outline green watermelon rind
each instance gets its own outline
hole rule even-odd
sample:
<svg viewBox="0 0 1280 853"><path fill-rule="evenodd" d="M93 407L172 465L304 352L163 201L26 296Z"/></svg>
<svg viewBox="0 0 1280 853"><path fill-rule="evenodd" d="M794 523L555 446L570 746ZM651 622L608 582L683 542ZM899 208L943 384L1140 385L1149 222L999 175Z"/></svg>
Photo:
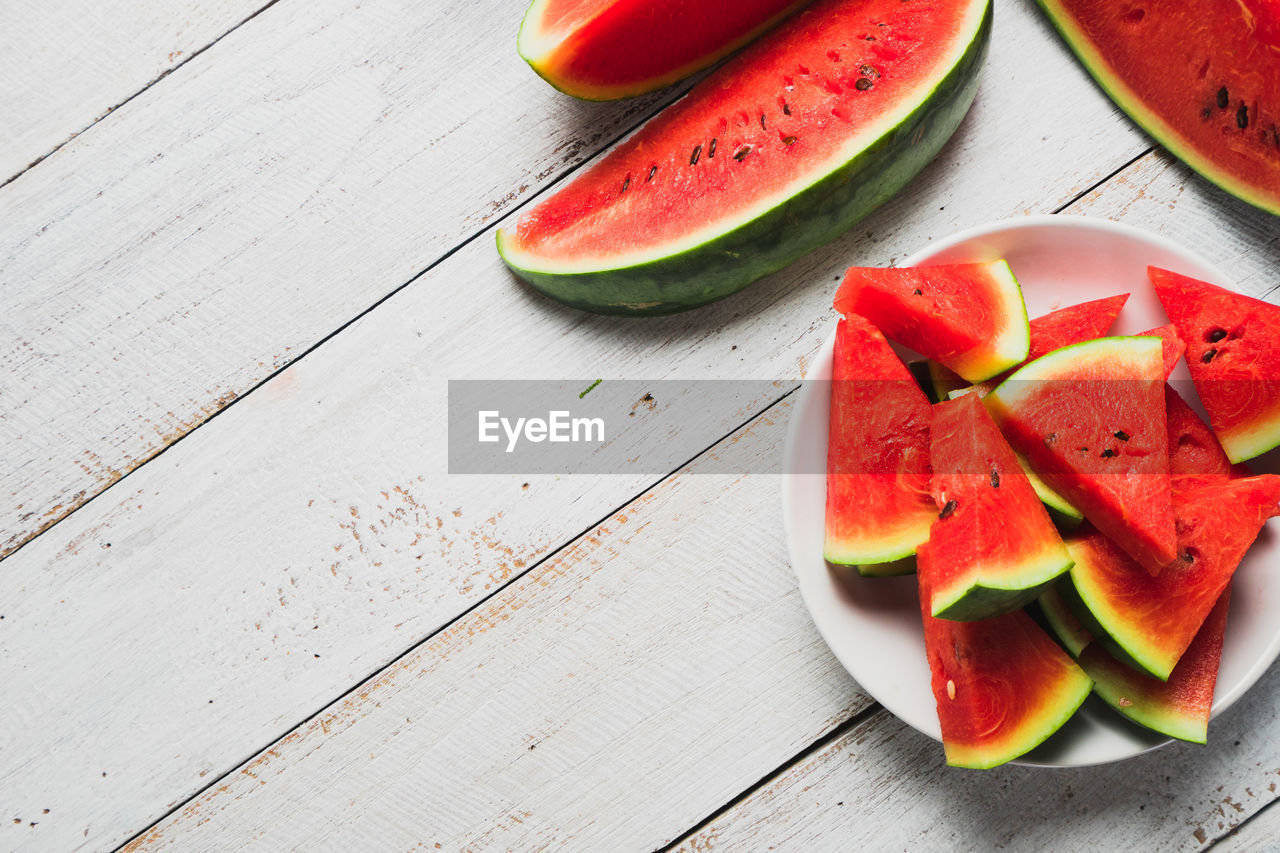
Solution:
<svg viewBox="0 0 1280 853"><path fill-rule="evenodd" d="M917 522L892 538L881 538L872 545L854 548L844 543L827 542L824 548L824 560L834 565L853 568L861 575L871 577L907 575L915 572L915 555L919 546L928 540L931 515L921 517Z"/></svg>
<svg viewBox="0 0 1280 853"><path fill-rule="evenodd" d="M1023 556L1015 570L1001 565L995 573L999 579L998 583L989 578L946 590L935 588L931 603L932 615L936 618L958 621L971 621L988 618L1020 608L1035 600L1046 587L1071 568L1073 561L1057 536L1054 541L1045 542L1040 550ZM982 570L975 567L974 574Z"/></svg>
<svg viewBox="0 0 1280 853"><path fill-rule="evenodd" d="M864 146L850 160L815 178L812 183L756 217L692 247L653 260L619 268L572 272L522 265L504 229L496 233L497 249L507 267L537 290L566 305L598 313L625 315L659 315L679 312L721 299L838 237L894 195L934 158L962 121L976 94L980 71L988 49L992 24L992 3L987 0L980 24L959 59L920 103L901 122Z"/></svg>
<svg viewBox="0 0 1280 853"><path fill-rule="evenodd" d="M1280 446L1280 419L1256 421L1250 428L1219 431L1216 435L1230 462L1236 464L1250 460Z"/></svg>
<svg viewBox="0 0 1280 853"><path fill-rule="evenodd" d="M1051 511L1051 516L1060 527L1072 528L1080 524L1083 520L1083 514L1069 501L1045 482L1042 478L1032 470L1030 464L1023 455L1015 450L1015 454L1033 489L1041 501Z"/></svg>
<svg viewBox="0 0 1280 853"><path fill-rule="evenodd" d="M1280 200L1217 170L1214 164L1200 155L1194 148L1184 143L1180 135L1155 113L1146 108L1138 94L1116 75L1059 3L1054 0L1036 0L1059 34L1102 90L1137 124L1169 151L1207 180L1232 195L1267 212L1280 215Z"/></svg>
<svg viewBox="0 0 1280 853"><path fill-rule="evenodd" d="M1085 649L1078 657L1078 663L1094 681L1093 691L1116 711L1136 723L1164 735L1189 742L1203 744L1207 742L1207 722L1201 719L1192 720L1169 709L1130 699L1143 690L1139 680L1143 675L1115 658L1102 643Z"/></svg>
<svg viewBox="0 0 1280 853"><path fill-rule="evenodd" d="M1038 603L1047 623L1065 650L1074 658L1078 658L1088 644L1094 640L1094 636L1077 617L1062 595L1062 586L1071 584L1069 579L1061 579L1045 589L1038 599Z"/></svg>

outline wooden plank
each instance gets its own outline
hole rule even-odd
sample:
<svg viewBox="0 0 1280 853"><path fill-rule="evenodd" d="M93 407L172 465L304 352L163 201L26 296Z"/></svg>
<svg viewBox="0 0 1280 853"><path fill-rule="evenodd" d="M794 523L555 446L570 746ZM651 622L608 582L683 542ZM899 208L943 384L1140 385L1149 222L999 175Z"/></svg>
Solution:
<svg viewBox="0 0 1280 853"><path fill-rule="evenodd" d="M6 116L0 146L0 186L84 131L120 105L255 14L268 0L189 0L181 3L123 0L62 0L42 3L0 5L0 115Z"/></svg>
<svg viewBox="0 0 1280 853"><path fill-rule="evenodd" d="M395 0L330 0L317 4L278 4L112 116L0 192L0 280L8 283L0 360L0 472L0 558L69 513L343 324L616 136L653 108L655 97L608 105L575 105L538 79L514 52L515 11L501 0L406 7Z"/></svg>
<svg viewBox="0 0 1280 853"><path fill-rule="evenodd" d="M827 655L800 602L778 529L759 520L777 514L779 478L700 474L716 460L707 457L666 482L370 681L181 809L174 819L143 835L130 849L184 848L205 844L299 848L458 849L652 849L734 792L738 781L785 760L811 738L867 704L866 698ZM767 465L789 407L785 403L726 445ZM793 672L785 694L774 689L780 670ZM707 774L706 755L717 755L716 774ZM788 731L782 738L756 736L775 729ZM376 806L363 795L374 788L380 792Z"/></svg>
<svg viewBox="0 0 1280 853"><path fill-rule="evenodd" d="M1276 846L1276 841L1280 836L1280 808L1276 807L1276 799L1272 799L1268 805L1237 824L1235 829L1220 837L1212 849L1218 853L1238 853L1274 850ZM1275 794L1270 783L1268 787L1268 794Z"/></svg>
<svg viewBox="0 0 1280 853"><path fill-rule="evenodd" d="M1130 761L1094 767L1057 770L1008 766L989 771L969 771L946 767L940 746L882 710L834 742L769 781L736 806L676 846L679 851L826 850L849 838L874 838L875 849L979 849L1182 850L1203 849L1274 798L1280 770L1280 672L1272 671L1236 706L1211 725L1208 747L1177 743Z"/></svg>
<svg viewBox="0 0 1280 853"><path fill-rule="evenodd" d="M394 0L326 0L315 5L277 4L105 121L0 193L0 281L14 282L0 326L10 344L0 355L0 556L12 552L302 353L326 334L579 163L651 109L655 99L608 105L573 104L535 78L510 48L516 13L500 0L405 7ZM855 258L884 263L935 236L1014 212L1055 209L1142 150L1143 141L1075 67L1031 8L1006 0L997 4L996 42L974 110L954 141L920 179L836 250L802 262L735 303L739 311L812 281L814 272ZM517 309L534 318L565 316L548 302L532 303L502 272L493 310ZM434 314L473 298L435 278ZM661 328L702 329L732 314L712 308ZM1008 145L1018 139L1036 141L1011 159ZM1033 111L1021 105L1032 88L1041 100Z"/></svg>

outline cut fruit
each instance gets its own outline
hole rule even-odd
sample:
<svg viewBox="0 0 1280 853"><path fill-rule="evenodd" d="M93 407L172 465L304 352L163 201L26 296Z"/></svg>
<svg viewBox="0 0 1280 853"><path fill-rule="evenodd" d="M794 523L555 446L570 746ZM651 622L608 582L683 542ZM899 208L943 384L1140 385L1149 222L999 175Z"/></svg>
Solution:
<svg viewBox="0 0 1280 853"><path fill-rule="evenodd" d="M1250 459L1280 444L1280 307L1175 273L1150 266L1147 270L1164 309L1187 346L1186 356L1191 375L1219 442L1233 463Z"/></svg>
<svg viewBox="0 0 1280 853"><path fill-rule="evenodd" d="M1063 595L1064 588L1070 587L1071 582L1068 576L1047 587L1040 595L1038 603L1047 623L1066 651L1073 657L1077 657L1094 639L1094 635L1075 612Z"/></svg>
<svg viewBox="0 0 1280 853"><path fill-rule="evenodd" d="M1070 568L1072 561L1058 533L1010 449L978 397L971 395L933 406L930 452L932 468L931 490L939 513L930 530L929 541L936 568L930 580L930 612L935 617L963 621L983 619L1013 611L1036 598L1042 588Z"/></svg>
<svg viewBox="0 0 1280 853"><path fill-rule="evenodd" d="M661 314L687 309L726 296L837 236L899 190L930 161L959 124L974 96L991 26L990 0L824 0L803 10L738 55L594 165L520 218L514 230L498 230L497 247L508 267L535 288L566 304L602 313Z"/></svg>
<svg viewBox="0 0 1280 853"><path fill-rule="evenodd" d="M1128 298L1127 293L1069 306L1029 320L1029 350L1025 361L1029 362L1060 348L1104 336L1111 328ZM945 399L954 392L977 393L984 396L1000 384L1013 370L971 386L953 372L931 362L931 380L939 399Z"/></svg>
<svg viewBox="0 0 1280 853"><path fill-rule="evenodd" d="M1091 689L1091 680L1023 610L976 622L956 622L932 617L926 604L922 604L925 645L947 763L955 767L988 768L1003 764L1031 750L1060 728L1084 701ZM928 581L936 566L927 543L919 551L921 602L930 600Z"/></svg>
<svg viewBox="0 0 1280 853"><path fill-rule="evenodd" d="M1162 358L1164 369L1164 374L1166 381L1185 352L1185 344L1181 339L1176 328L1172 323L1140 333L1140 336L1154 336L1162 339Z"/></svg>
<svg viewBox="0 0 1280 853"><path fill-rule="evenodd" d="M1169 437L1170 473L1174 490L1194 485L1206 478L1210 481L1249 476L1253 473L1243 464L1233 465L1208 426L1171 386L1166 386L1166 416Z"/></svg>
<svg viewBox="0 0 1280 853"><path fill-rule="evenodd" d="M1267 519L1276 514L1280 497L1280 475L1261 476L1204 483L1176 493L1179 558L1156 577L1151 577L1112 542L1096 531L1087 531L1067 539L1067 546L1076 562L1069 574L1074 590L1087 613L1077 610L1077 617L1118 656L1162 680L1167 679Z"/></svg>
<svg viewBox="0 0 1280 853"><path fill-rule="evenodd" d="M930 404L882 334L865 319L855 316L840 320L835 339L828 451L825 557L831 563L855 566L860 573L870 575L899 574L915 571L914 561L909 559L929 536L929 528L937 513L929 489Z"/></svg>
<svg viewBox="0 0 1280 853"><path fill-rule="evenodd" d="M807 0L711 0L534 0L526 13L519 32L518 52L540 76L564 93L590 100L607 100L641 94L675 82L711 64L741 46L800 6Z"/></svg>
<svg viewBox="0 0 1280 853"><path fill-rule="evenodd" d="M840 314L858 314L871 320L891 339L909 347L952 370L971 383L984 380L1026 359L1029 346L1029 328L1021 290L1007 263L1001 260L982 264L961 264L908 268L849 268L833 303Z"/></svg>
<svg viewBox="0 0 1280 853"><path fill-rule="evenodd" d="M1070 47L1100 85L1125 112L1169 150L1210 181L1243 200L1276 214L1280 211L1280 6L1273 0L1202 0L1192 3L1157 0L1137 4L1098 0L1038 0Z"/></svg>
<svg viewBox="0 0 1280 853"><path fill-rule="evenodd" d="M1059 349L1021 368L984 399L1009 442L1026 457L1037 474L1153 574L1176 557L1165 412L1162 340L1155 337L1110 337Z"/></svg>
<svg viewBox="0 0 1280 853"><path fill-rule="evenodd" d="M1094 681L1094 691L1118 712L1137 723L1171 737L1202 744L1206 742L1208 726L1223 644L1230 594L1229 586L1222 594L1167 680L1163 681L1136 671L1115 659L1101 643L1093 642L1080 653L1078 663Z"/></svg>

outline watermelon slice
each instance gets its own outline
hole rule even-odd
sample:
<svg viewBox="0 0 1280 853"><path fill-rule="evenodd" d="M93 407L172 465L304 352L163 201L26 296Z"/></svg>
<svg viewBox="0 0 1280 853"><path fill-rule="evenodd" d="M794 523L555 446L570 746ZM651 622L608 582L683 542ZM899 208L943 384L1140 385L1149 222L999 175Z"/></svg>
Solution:
<svg viewBox="0 0 1280 853"><path fill-rule="evenodd" d="M1032 319L1029 323L1029 351L1024 363L1034 360L1052 351L1069 345L1104 336L1114 323L1128 298L1127 293L1069 306ZM955 373L940 365L930 362L931 378L938 399L944 399L963 389L964 393L976 392L984 396L996 387L1011 373L1013 369L971 386Z"/></svg>
<svg viewBox="0 0 1280 853"><path fill-rule="evenodd" d="M1162 361L1166 381L1185 352L1185 344L1181 339L1176 328L1172 323L1140 333L1140 336L1154 336L1162 339Z"/></svg>
<svg viewBox="0 0 1280 853"><path fill-rule="evenodd" d="M1077 609L1077 615L1115 655L1162 680L1167 679L1267 519L1276 514L1280 497L1280 475L1262 476L1202 483L1176 493L1179 558L1155 578L1144 572L1120 548L1094 529L1070 537L1066 543L1076 563L1070 571L1073 590L1088 613Z"/></svg>
<svg viewBox="0 0 1280 853"><path fill-rule="evenodd" d="M1073 51L1111 98L1151 135L1200 174L1236 196L1273 213L1280 213L1280 10L1275 0L1148 0L1142 3L1118 3L1113 0L1038 0Z"/></svg>
<svg viewBox="0 0 1280 853"><path fill-rule="evenodd" d="M1233 466L1208 426L1171 386L1166 386L1166 419L1168 425L1171 479L1174 490L1194 485L1203 479L1216 480L1248 476L1252 473L1243 463Z"/></svg>
<svg viewBox="0 0 1280 853"><path fill-rule="evenodd" d="M1071 581L1067 576L1045 588L1042 592L1037 601L1048 625L1063 647L1073 658L1077 658L1081 653L1094 639L1094 634L1078 616L1063 591L1070 593Z"/></svg>
<svg viewBox="0 0 1280 853"><path fill-rule="evenodd" d="M980 620L1015 610L1034 599L1043 588L1073 564L1057 531L1008 446L978 397L970 395L933 406L930 453L933 470L931 488L939 513L928 536L935 563L929 606L932 616L954 620Z"/></svg>
<svg viewBox="0 0 1280 853"><path fill-rule="evenodd" d="M1222 651L1230 594L1229 586L1222 593L1166 682L1136 671L1120 662L1099 642L1090 643L1079 655L1078 663L1094 681L1094 691L1118 712L1137 723L1169 736L1196 743L1206 743L1207 729Z"/></svg>
<svg viewBox="0 0 1280 853"><path fill-rule="evenodd" d="M930 404L882 334L864 319L853 315L838 322L835 344L829 428L825 556L830 563L855 566L862 575L907 574L915 568L912 556L929 535L929 528L937 513L929 489L929 444Z"/></svg>
<svg viewBox="0 0 1280 853"><path fill-rule="evenodd" d="M658 314L682 310L726 296L835 237L895 193L929 162L957 127L973 99L991 28L991 0L820 0L751 45L604 157L497 235L498 250L510 269L537 289L572 306L605 313Z"/></svg>
<svg viewBox="0 0 1280 853"><path fill-rule="evenodd" d="M1166 312L1187 345L1187 362L1198 393L1219 441L1233 463L1250 459L1280 444L1280 307L1175 273L1150 266L1147 271Z"/></svg>
<svg viewBox="0 0 1280 853"><path fill-rule="evenodd" d="M843 314L860 314L875 323L888 337L953 370L968 381L976 382L990 377L1026 359L1029 346L1029 328L1021 290L1007 263L1002 260L980 264L961 264L908 268L850 267L834 299L835 309Z"/></svg>
<svg viewBox="0 0 1280 853"><path fill-rule="evenodd" d="M934 618L929 611L930 590L928 584L938 565L930 551L932 543L927 543L919 549L918 559L925 645L947 763L955 767L991 768L1024 754L1062 727L1091 691L1091 680L1032 619L1020 610L985 620L961 622Z"/></svg>
<svg viewBox="0 0 1280 853"><path fill-rule="evenodd" d="M1154 337L1110 337L1059 349L1019 369L984 400L1011 444L1022 453L1045 482L1083 512L1084 516L1154 574L1176 557L1168 457L1161 339Z"/></svg>
<svg viewBox="0 0 1280 853"><path fill-rule="evenodd" d="M708 66L744 44L806 2L803 0L550 0L533 0L521 24L517 50L538 74L564 93L591 100L606 100L636 95L665 86Z"/></svg>

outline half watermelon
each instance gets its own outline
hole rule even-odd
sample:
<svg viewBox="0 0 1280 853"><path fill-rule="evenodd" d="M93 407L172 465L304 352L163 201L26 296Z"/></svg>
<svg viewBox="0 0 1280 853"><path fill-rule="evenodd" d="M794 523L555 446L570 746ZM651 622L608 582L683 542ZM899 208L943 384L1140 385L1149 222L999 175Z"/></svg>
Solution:
<svg viewBox="0 0 1280 853"><path fill-rule="evenodd" d="M541 77L566 94L590 100L606 100L636 95L665 86L706 67L746 43L808 0L561 0L534 0L523 19L518 38L518 52Z"/></svg>
<svg viewBox="0 0 1280 853"><path fill-rule="evenodd" d="M1273 213L1280 213L1280 30L1280 6L1273 0L1148 0L1139 4L1109 0L1038 0L1073 51L1111 98L1153 137L1203 176L1239 198Z"/></svg>
<svg viewBox="0 0 1280 853"><path fill-rule="evenodd" d="M931 408L922 391L881 333L865 319L855 315L839 321L835 342L828 447L825 559L834 564L854 566L865 575L904 574L915 570L913 556L918 546L928 538L930 526L937 513L929 491L929 432Z"/></svg>
<svg viewBox="0 0 1280 853"><path fill-rule="evenodd" d="M939 513L930 530L929 545L935 563L928 608L934 617L956 620L984 619L1018 609L1038 596L1042 588L1071 567L1072 561L1057 531L1010 448L976 394L933 406L930 453L932 469L931 489Z"/></svg>
<svg viewBox="0 0 1280 853"><path fill-rule="evenodd" d="M902 188L933 157L957 127L973 99L991 28L991 0L820 0L750 46L575 179L522 216L513 229L497 231L498 250L511 270L537 289L567 304L603 313L658 314L679 311L726 296L835 237Z"/></svg>
<svg viewBox="0 0 1280 853"><path fill-rule="evenodd" d="M1255 457L1280 443L1280 307L1157 267L1148 267L1148 273L1165 311L1187 345L1187 362L1198 393L1219 441L1233 463Z"/></svg>

